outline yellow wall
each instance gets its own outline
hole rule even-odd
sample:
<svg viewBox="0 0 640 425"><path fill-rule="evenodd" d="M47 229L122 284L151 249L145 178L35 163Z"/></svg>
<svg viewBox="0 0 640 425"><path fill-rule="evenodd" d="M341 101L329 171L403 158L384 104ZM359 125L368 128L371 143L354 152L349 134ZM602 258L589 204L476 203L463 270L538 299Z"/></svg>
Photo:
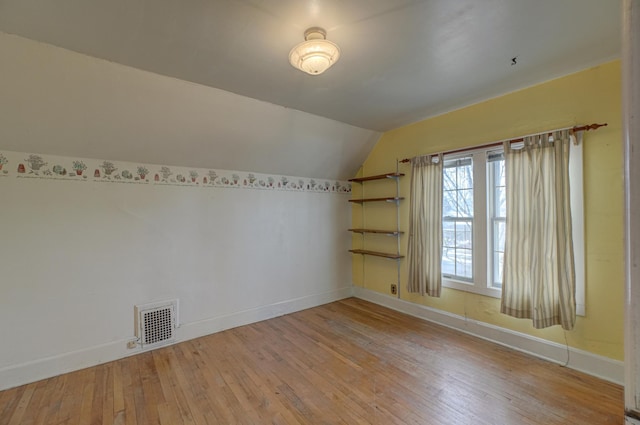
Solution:
<svg viewBox="0 0 640 425"><path fill-rule="evenodd" d="M566 333L567 342L573 347L618 360L623 360L623 164L621 121L621 78L620 63L616 61L410 125L385 133L359 171L359 175L374 175L396 170L396 159L487 143L568 126L607 122L608 126L585 134L584 155L584 191L586 258L586 317L578 317L575 329ZM499 299L444 288L440 299L406 293L407 260L401 260L401 298L410 301L564 344L565 335L559 326L541 330L534 329L529 320L515 319L499 313ZM355 285L389 294L390 283L395 282L397 274L394 261L372 257L353 255L353 279ZM371 203L365 206L353 205L353 227L395 228L396 214L392 204ZM395 190L394 183L384 181L354 186L353 198L386 196ZM367 235L364 240L365 248L394 252L396 247L394 238ZM410 167L402 163L399 170L407 175L400 181L400 195L409 197ZM409 200L405 199L400 208L400 229L408 230ZM356 249L363 246L363 237L354 234L353 244ZM405 233L400 240L401 253L406 254L407 240Z"/></svg>

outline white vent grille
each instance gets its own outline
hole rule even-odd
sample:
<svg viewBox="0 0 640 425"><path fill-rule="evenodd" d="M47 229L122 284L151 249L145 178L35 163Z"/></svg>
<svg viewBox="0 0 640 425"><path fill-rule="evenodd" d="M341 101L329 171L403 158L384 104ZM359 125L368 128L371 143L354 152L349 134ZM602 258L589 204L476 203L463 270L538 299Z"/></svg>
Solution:
<svg viewBox="0 0 640 425"><path fill-rule="evenodd" d="M148 348L165 344L174 340L174 332L177 322L176 318L177 314L177 300L172 300L159 303L148 304L135 306L136 330L136 334L142 347Z"/></svg>

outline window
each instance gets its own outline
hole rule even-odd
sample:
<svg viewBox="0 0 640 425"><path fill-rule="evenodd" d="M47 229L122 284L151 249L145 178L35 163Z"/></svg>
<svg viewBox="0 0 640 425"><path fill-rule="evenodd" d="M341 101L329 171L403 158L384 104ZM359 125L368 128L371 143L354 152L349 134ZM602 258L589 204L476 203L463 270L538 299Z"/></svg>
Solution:
<svg viewBox="0 0 640 425"><path fill-rule="evenodd" d="M443 286L500 298L501 293L505 238L506 217L505 164L502 148L482 148L459 155L445 156L443 174L443 233L442 264ZM582 144L572 145L570 160L571 200L576 278L576 292L577 314L584 315L584 252L582 190Z"/></svg>
<svg viewBox="0 0 640 425"><path fill-rule="evenodd" d="M442 261L443 286L498 297L500 296L500 288L486 283L495 279L487 276L493 268L487 266L493 262L493 245L488 242L488 211L487 206L489 202L487 189L490 185L487 172L489 163L486 148L466 153L444 158L443 181L443 238ZM496 280L500 281L501 277L496 276ZM494 249L501 249L498 244ZM501 262L498 257L496 263Z"/></svg>
<svg viewBox="0 0 640 425"><path fill-rule="evenodd" d="M503 153L501 152L490 152L487 154L488 168L488 200L489 260L489 287L502 289L505 238L506 222L505 162Z"/></svg>
<svg viewBox="0 0 640 425"><path fill-rule="evenodd" d="M443 276L472 282L473 276L473 250L472 246L473 238L474 206L473 197L473 165L471 156L463 158L445 161L443 165L443 245L442 268Z"/></svg>

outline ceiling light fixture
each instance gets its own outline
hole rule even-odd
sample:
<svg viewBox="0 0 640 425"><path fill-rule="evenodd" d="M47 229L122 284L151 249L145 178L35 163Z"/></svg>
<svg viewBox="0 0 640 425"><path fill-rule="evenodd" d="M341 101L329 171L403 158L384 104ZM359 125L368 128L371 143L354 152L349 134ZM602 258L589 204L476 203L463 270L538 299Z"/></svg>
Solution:
<svg viewBox="0 0 640 425"><path fill-rule="evenodd" d="M318 27L313 27L306 30L304 34L306 40L299 44L292 49L289 55L289 59L292 66L311 75L318 75L323 73L337 61L340 56L340 49L336 44L330 41L326 40L326 31Z"/></svg>

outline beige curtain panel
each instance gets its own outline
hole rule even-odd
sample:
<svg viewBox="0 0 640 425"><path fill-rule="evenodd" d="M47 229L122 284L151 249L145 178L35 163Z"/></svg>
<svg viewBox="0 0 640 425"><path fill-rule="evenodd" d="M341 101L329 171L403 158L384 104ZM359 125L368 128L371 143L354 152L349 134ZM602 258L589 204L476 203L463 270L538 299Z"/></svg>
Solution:
<svg viewBox="0 0 640 425"><path fill-rule="evenodd" d="M409 268L407 290L413 293L427 294L434 297L440 297L442 282L441 272L442 228L442 179L443 161L442 154L435 156L428 156L416 157L411 160L412 167L410 213L408 248L408 262Z"/></svg>
<svg viewBox="0 0 640 425"><path fill-rule="evenodd" d="M569 168L570 131L561 131L553 134L552 141L548 134L526 137L523 149L513 149L509 143L505 143L506 189L507 212L503 284L501 306L501 312L514 317L532 319L534 328L543 328L559 324L566 330L573 329L575 322L575 280L570 203Z"/></svg>

